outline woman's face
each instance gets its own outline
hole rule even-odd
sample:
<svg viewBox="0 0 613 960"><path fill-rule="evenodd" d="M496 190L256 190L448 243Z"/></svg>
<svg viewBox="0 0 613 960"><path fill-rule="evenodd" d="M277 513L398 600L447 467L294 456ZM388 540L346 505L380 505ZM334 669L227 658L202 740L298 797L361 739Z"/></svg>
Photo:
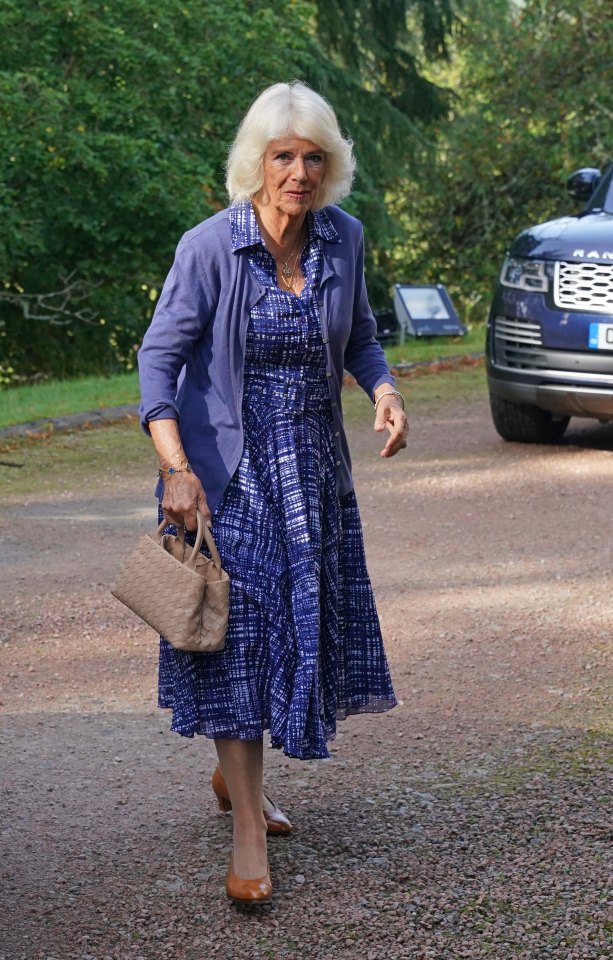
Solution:
<svg viewBox="0 0 613 960"><path fill-rule="evenodd" d="M270 141L263 158L263 168L264 182L257 198L264 204L269 203L281 213L290 216L304 215L316 202L326 169L326 158L324 152L316 143L290 135L285 139Z"/></svg>

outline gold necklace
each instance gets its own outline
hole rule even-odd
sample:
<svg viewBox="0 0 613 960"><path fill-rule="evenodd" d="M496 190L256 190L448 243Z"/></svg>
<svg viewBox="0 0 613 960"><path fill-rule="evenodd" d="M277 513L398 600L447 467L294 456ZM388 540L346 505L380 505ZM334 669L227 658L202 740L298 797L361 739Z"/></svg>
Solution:
<svg viewBox="0 0 613 960"><path fill-rule="evenodd" d="M295 245L287 258L284 262L281 257L277 258L272 252L270 248L271 241L276 244L271 235L258 218L258 223L262 234L267 243L269 252L273 258L279 274L280 280L291 293L295 293L294 284L294 278L304 238L303 235L303 226L299 229Z"/></svg>
<svg viewBox="0 0 613 960"><path fill-rule="evenodd" d="M292 294L295 294L294 279L298 258L296 257L293 267L291 271L287 277L284 272L281 272L281 279L283 283Z"/></svg>
<svg viewBox="0 0 613 960"><path fill-rule="evenodd" d="M295 287L294 278L299 261L302 243L301 230L297 242L288 258L282 265L274 257L279 273L280 279L287 289L293 294L295 294Z"/></svg>
<svg viewBox="0 0 613 960"><path fill-rule="evenodd" d="M260 221L259 225L261 231L268 243L269 251L273 257L280 273L286 278L292 276L295 270L296 263L303 240L303 233L302 224L299 229L295 244L285 261L281 256L276 257L270 248L271 242L278 246L280 246Z"/></svg>
<svg viewBox="0 0 613 960"><path fill-rule="evenodd" d="M298 255L298 248L300 244L301 236L300 237L301 231L300 231L295 245L289 256L280 269L281 274L286 278L288 277L292 277L295 271L295 268ZM293 265L290 269L290 263L293 257L294 261Z"/></svg>

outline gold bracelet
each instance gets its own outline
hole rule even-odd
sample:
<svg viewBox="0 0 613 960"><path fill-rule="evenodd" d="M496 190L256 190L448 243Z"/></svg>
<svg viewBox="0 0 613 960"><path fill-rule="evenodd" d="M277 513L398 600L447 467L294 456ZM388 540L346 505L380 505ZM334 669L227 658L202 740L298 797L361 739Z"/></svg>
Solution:
<svg viewBox="0 0 613 960"><path fill-rule="evenodd" d="M400 401L402 405L402 409L405 410L405 403L403 395L399 392L395 390L383 392L374 402L374 409L376 414L378 405L381 399L387 396L396 396Z"/></svg>
<svg viewBox="0 0 613 960"><path fill-rule="evenodd" d="M185 466L176 468L175 467L171 467L167 469L161 467L158 471L158 476L163 479L165 477L169 478L173 476L178 473L184 473L182 472L193 473L191 467L187 461L185 461Z"/></svg>
<svg viewBox="0 0 613 960"><path fill-rule="evenodd" d="M177 455L173 455L173 457L166 458L160 462L160 469L161 469L167 472L168 470L173 469L169 462ZM177 463L177 467L175 469L184 467L184 466L188 465L188 461L185 456L181 456Z"/></svg>
<svg viewBox="0 0 613 960"><path fill-rule="evenodd" d="M167 465L169 465L174 459L178 459L180 465L184 463L187 463L187 459L181 445L174 452L160 461L161 467L163 469L167 469Z"/></svg>

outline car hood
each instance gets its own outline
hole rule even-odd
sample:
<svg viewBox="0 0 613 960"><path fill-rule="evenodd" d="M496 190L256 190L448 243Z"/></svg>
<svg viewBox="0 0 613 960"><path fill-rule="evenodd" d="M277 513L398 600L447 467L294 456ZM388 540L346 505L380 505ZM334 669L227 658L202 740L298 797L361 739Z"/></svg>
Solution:
<svg viewBox="0 0 613 960"><path fill-rule="evenodd" d="M608 263L613 263L613 214L599 212L576 216L563 217L529 228L518 235L509 252L512 256L560 260L590 261Z"/></svg>

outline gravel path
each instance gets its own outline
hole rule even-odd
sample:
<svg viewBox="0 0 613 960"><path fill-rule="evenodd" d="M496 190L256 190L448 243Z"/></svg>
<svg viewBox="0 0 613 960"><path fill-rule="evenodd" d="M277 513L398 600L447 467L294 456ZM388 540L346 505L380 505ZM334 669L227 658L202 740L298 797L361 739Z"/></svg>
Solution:
<svg viewBox="0 0 613 960"><path fill-rule="evenodd" d="M168 732L168 717L155 709L156 652L152 634L107 594L119 551L152 522L150 471L143 467L137 478L103 478L86 494L68 478L62 494L13 495L0 511L3 544L0 563L3 788L0 957L5 960L450 960L463 957L502 960L604 960L610 956L613 924L606 904L607 876L611 872L610 729L606 691L610 696L613 428L574 423L563 445L551 448L505 445L495 436L484 402L475 400L413 418L411 447L403 462L385 463L375 456L380 442L365 428L351 427L357 484L371 569L400 705L386 716L351 718L340 726L331 761L300 764L271 751L266 754L269 791L294 820L294 836L269 842L275 904L256 912L234 907L222 896L231 825L216 809L207 781L215 761L209 740L185 741Z"/></svg>

